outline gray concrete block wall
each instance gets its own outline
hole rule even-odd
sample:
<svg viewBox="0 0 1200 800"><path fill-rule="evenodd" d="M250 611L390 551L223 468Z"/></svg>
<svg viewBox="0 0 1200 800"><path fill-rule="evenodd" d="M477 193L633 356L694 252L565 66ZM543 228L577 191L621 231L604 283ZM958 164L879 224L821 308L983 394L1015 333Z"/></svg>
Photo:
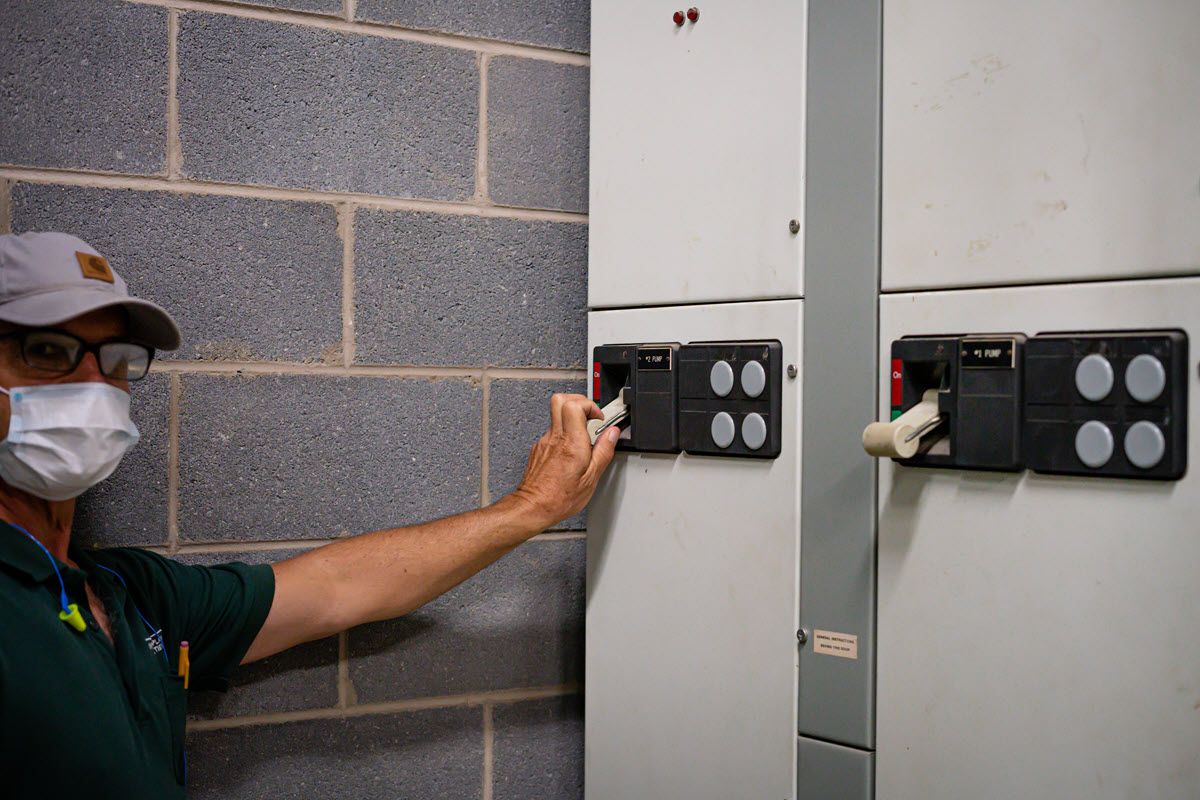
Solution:
<svg viewBox="0 0 1200 800"><path fill-rule="evenodd" d="M4 125L0 141L0 163L141 174L157 173L166 165L168 64L168 13L165 8L88 0L6 0L0 7L0 115Z"/></svg>
<svg viewBox="0 0 1200 800"><path fill-rule="evenodd" d="M179 413L179 534L181 542L236 542L291 539L326 539L449 516L479 506L480 464L480 388L470 380L345 377L317 375L199 375L182 377Z"/></svg>
<svg viewBox="0 0 1200 800"><path fill-rule="evenodd" d="M421 363L454 366L480 362L504 366L583 367L586 357L586 228L573 223L400 212L364 209L356 216L356 327L360 339L355 352L363 362Z"/></svg>
<svg viewBox="0 0 1200 800"><path fill-rule="evenodd" d="M497 57L490 64L488 102L489 123L495 130L489 141L489 193L496 203L512 206L586 211L588 203L588 160L589 108L579 100L587 95L589 71L583 67L534 61L509 57ZM532 162L527 155L533 151L543 155Z"/></svg>
<svg viewBox="0 0 1200 800"><path fill-rule="evenodd" d="M63 230L81 235L107 256L135 293L170 308L184 332L183 348L160 356L150 377L133 388L133 414L143 439L112 478L79 500L76 530L91 544L147 546L190 563L274 562L350 534L421 521L490 503L517 486L528 449L546 428L550 394L585 384L587 44L588 4L552 0L398 3L381 0L247 0L180 10L166 0L10 0L0 5L0 90L0 231ZM189 781L195 797L580 797L584 520L577 516L414 614L301 646L238 671L229 693L194 695L189 711Z"/></svg>
<svg viewBox="0 0 1200 800"><path fill-rule="evenodd" d="M497 709L494 720L496 760L493 797L497 800L556 800L563 797L578 797L582 795L584 775L582 752L583 736L583 698L576 695L526 701Z"/></svg>
<svg viewBox="0 0 1200 800"><path fill-rule="evenodd" d="M469 51L378 37L368 37L218 14L187 13L181 16L179 36L179 108L183 174L196 179L463 201L473 196L477 141L479 78L477 60Z"/></svg>
<svg viewBox="0 0 1200 800"><path fill-rule="evenodd" d="M219 798L223 800L311 800L315 798L352 798L356 800L393 800L397 798L467 798L481 795L483 751L483 718L479 708L453 707L389 714L316 719L256 727L225 728L189 735L189 772L211 776L189 793L192 798Z"/></svg>
<svg viewBox="0 0 1200 800"><path fill-rule="evenodd" d="M571 0L507 0L501 4L494 0L357 0L356 19L398 24L411 28L503 40L581 52L588 51L590 36L590 3Z"/></svg>
<svg viewBox="0 0 1200 800"><path fill-rule="evenodd" d="M400 619L364 625L349 632L349 676L359 701L372 703L520 687L554 686L577 683L582 677L584 574L584 544L581 540L551 541L514 551L489 568L416 612ZM527 658L530 653L540 653L540 659Z"/></svg>

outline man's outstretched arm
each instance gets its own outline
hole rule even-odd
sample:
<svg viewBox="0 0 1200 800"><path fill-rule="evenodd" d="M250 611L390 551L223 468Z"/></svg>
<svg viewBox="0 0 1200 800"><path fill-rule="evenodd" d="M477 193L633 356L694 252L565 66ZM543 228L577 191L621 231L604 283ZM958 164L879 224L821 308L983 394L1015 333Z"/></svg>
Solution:
<svg viewBox="0 0 1200 800"><path fill-rule="evenodd" d="M580 395L555 395L551 401L551 427L534 446L519 489L488 507L423 524L370 533L341 540L273 565L276 578L275 597L267 619L242 662L254 661L299 643L324 637L361 623L396 617L412 611L470 577L529 538L584 508L613 456L617 429L609 429L592 448L586 428L587 419L602 416L594 402Z"/></svg>

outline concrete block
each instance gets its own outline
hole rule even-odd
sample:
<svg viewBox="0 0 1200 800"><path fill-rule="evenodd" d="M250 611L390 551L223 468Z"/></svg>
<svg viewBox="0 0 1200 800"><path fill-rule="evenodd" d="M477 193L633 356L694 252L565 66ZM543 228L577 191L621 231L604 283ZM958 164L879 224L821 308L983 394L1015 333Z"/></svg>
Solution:
<svg viewBox="0 0 1200 800"><path fill-rule="evenodd" d="M472 52L373 36L356 35L267 21L189 12L180 19L178 91L184 174L199 179L458 201L472 198L477 144L479 76L475 56Z"/></svg>
<svg viewBox="0 0 1200 800"><path fill-rule="evenodd" d="M320 361L341 359L343 245L338 237L336 211L332 205L243 198L22 184L13 188L12 213L14 231L58 230L77 234L104 254L128 283L132 293L161 304L174 316L184 336L180 350L162 355L174 359Z"/></svg>
<svg viewBox="0 0 1200 800"><path fill-rule="evenodd" d="M241 666L233 674L230 687L227 692L203 691L189 693L189 718L193 720L210 719L311 709L335 707L338 701L337 674L338 648L337 636L302 644L256 662ZM238 561L250 564L276 563L307 551L303 550L269 550L176 555L177 560L190 565L213 566Z"/></svg>
<svg viewBox="0 0 1200 800"><path fill-rule="evenodd" d="M126 455L112 476L83 494L77 501L73 532L81 543L98 546L163 545L169 538L168 517L169 385L171 376L161 373L152 373L144 379L131 384L131 416L141 435L139 442Z"/></svg>
<svg viewBox="0 0 1200 800"><path fill-rule="evenodd" d="M529 542L458 587L403 618L357 627L349 632L350 677L360 703L449 695L489 690L560 685L581 680L583 650L585 551L583 540Z"/></svg>
<svg viewBox="0 0 1200 800"><path fill-rule="evenodd" d="M341 18L343 14L343 0L240 0L241 4L246 5L308 12Z"/></svg>
<svg viewBox="0 0 1200 800"><path fill-rule="evenodd" d="M586 380L568 381L530 380L497 380L491 382L489 408L489 461L488 476L489 492L493 501L516 489L524 473L530 449L549 428L550 398L555 393L588 394ZM553 526L553 530L586 530L586 511Z"/></svg>
<svg viewBox="0 0 1200 800"><path fill-rule="evenodd" d="M355 296L356 360L362 363L392 363L425 365L583 367L586 353L586 312L587 226L580 224L359 209L356 215Z"/></svg>
<svg viewBox="0 0 1200 800"><path fill-rule="evenodd" d="M42 167L148 174L166 171L168 16L167 8L101 0L6 0L0 6L0 118L4 122L0 143L0 163Z"/></svg>
<svg viewBox="0 0 1200 800"><path fill-rule="evenodd" d="M315 376L195 376L183 377L180 422L179 528L182 541L249 541L327 538L426 521L479 507L481 388L469 381Z"/></svg>
<svg viewBox="0 0 1200 800"><path fill-rule="evenodd" d="M495 706L494 713L493 800L583 800L584 767L583 695L572 695Z"/></svg>
<svg viewBox="0 0 1200 800"><path fill-rule="evenodd" d="M468 800L480 797L482 764L482 711L477 707L459 707L386 715L375 715L191 732L188 736L189 797L198 800L209 798L224 800L311 800L315 798L353 798L357 800L382 800L440 798Z"/></svg>
<svg viewBox="0 0 1200 800"><path fill-rule="evenodd" d="M488 73L487 170L488 196L494 203L506 206L555 209L582 212L588 209L589 68L513 57L496 57L491 60Z"/></svg>
<svg viewBox="0 0 1200 800"><path fill-rule="evenodd" d="M397 24L405 27L522 43L581 52L588 51L590 27L590 3L567 0L507 0L503 3L487 0L358 0L355 18Z"/></svg>

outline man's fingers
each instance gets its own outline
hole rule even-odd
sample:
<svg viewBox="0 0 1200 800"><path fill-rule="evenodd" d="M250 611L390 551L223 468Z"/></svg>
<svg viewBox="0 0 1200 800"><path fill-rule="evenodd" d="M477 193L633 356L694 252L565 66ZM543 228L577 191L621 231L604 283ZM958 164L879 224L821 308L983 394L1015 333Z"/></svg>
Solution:
<svg viewBox="0 0 1200 800"><path fill-rule="evenodd" d="M591 461L588 471L589 477L601 475L609 465L614 456L616 443L620 435L620 430L615 426L605 430L598 439L592 451Z"/></svg>
<svg viewBox="0 0 1200 800"><path fill-rule="evenodd" d="M589 399L586 410L588 419L603 419L604 415L602 410L597 403Z"/></svg>
<svg viewBox="0 0 1200 800"><path fill-rule="evenodd" d="M562 423L564 431L567 435L575 436L578 431L586 435L586 425L589 418L594 418L590 411L596 405L582 396L569 396L562 409Z"/></svg>
<svg viewBox="0 0 1200 800"><path fill-rule="evenodd" d="M588 419L603 418L603 414L593 401L583 395L562 393L551 396L551 421L550 430L553 435L561 435L570 433L576 428L582 428L586 434L586 423Z"/></svg>
<svg viewBox="0 0 1200 800"><path fill-rule="evenodd" d="M563 408L566 402L567 395L557 393L552 396L550 405L551 415L551 420L550 431L554 434L561 435L563 431Z"/></svg>

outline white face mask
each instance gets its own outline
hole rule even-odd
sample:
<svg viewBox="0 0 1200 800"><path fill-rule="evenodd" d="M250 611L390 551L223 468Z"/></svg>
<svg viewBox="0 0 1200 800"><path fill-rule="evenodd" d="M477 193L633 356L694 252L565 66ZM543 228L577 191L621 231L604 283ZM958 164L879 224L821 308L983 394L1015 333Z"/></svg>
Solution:
<svg viewBox="0 0 1200 800"><path fill-rule="evenodd" d="M11 416L7 438L0 443L0 478L10 485L47 500L60 501L75 497L111 475L127 450L139 440L140 434L129 416L130 397L127 392L105 383L82 382L42 385L0 390L10 397Z"/></svg>

